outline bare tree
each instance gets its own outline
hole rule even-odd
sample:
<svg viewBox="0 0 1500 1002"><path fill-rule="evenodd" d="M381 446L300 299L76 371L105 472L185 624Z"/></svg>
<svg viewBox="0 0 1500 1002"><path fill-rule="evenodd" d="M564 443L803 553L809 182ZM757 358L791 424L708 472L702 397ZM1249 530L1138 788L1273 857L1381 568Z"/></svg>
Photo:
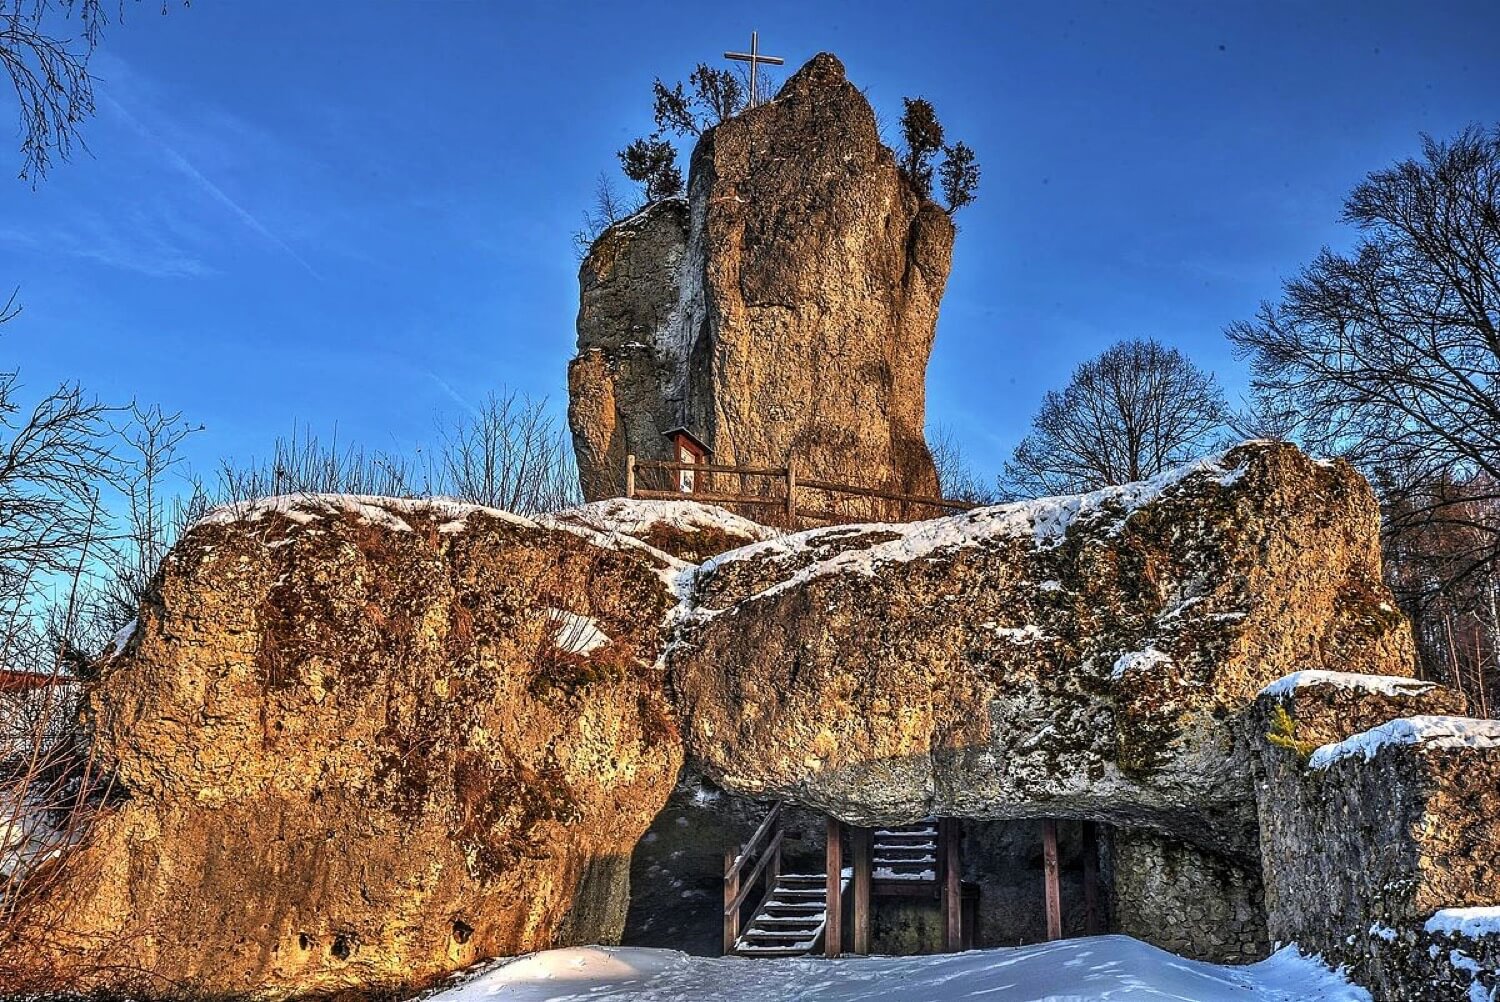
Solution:
<svg viewBox="0 0 1500 1002"><path fill-rule="evenodd" d="M969 464L957 439L950 428L942 424L929 429L928 442L938 478L940 495L944 498L980 504L993 504L999 499L994 488L978 476Z"/></svg>
<svg viewBox="0 0 1500 1002"><path fill-rule="evenodd" d="M82 123L95 112L93 82L87 66L108 22L110 5L104 0L0 0L0 61L8 75L17 98L23 163L19 177L38 181L52 165L54 157L66 162L76 148L85 148L81 132ZM80 32L76 38L63 37L61 33L75 19ZM168 0L161 0L161 12L168 10ZM123 16L124 0L119 0L118 14Z"/></svg>
<svg viewBox="0 0 1500 1002"><path fill-rule="evenodd" d="M1345 200L1343 218L1361 234L1354 250L1344 255L1327 249L1285 286L1279 303L1263 303L1255 319L1232 325L1225 333L1251 366L1257 392L1298 418L1297 435L1311 450L1350 458L1370 479L1383 499L1388 577L1424 640L1424 663L1455 668L1465 659L1492 666L1500 649L1500 618L1495 612L1500 556L1500 129L1472 126L1446 142L1423 136L1421 155L1368 175ZM1474 652L1454 623L1470 625Z"/></svg>
<svg viewBox="0 0 1500 1002"><path fill-rule="evenodd" d="M613 182L605 172L600 172L596 183L594 209L582 212L582 228L573 234L575 250L580 261L584 258L601 233L611 226L639 210L640 205L632 205L616 189Z"/></svg>
<svg viewBox="0 0 1500 1002"><path fill-rule="evenodd" d="M523 514L558 510L580 502L569 440L548 410L546 401L511 392L487 396L472 416L456 421L443 430L432 481L439 491L461 500Z"/></svg>
<svg viewBox="0 0 1500 1002"><path fill-rule="evenodd" d="M1078 366L1065 390L1047 392L1029 435L1018 445L1001 478L1002 492L1011 497L1075 493L1146 478L1186 461L1208 446L1222 433L1227 415L1226 401L1214 377L1193 364L1184 354L1150 339L1118 342L1096 358Z"/></svg>
<svg viewBox="0 0 1500 1002"><path fill-rule="evenodd" d="M271 496L326 493L411 497L428 493L416 464L403 457L379 451L368 452L355 445L340 447L336 433L326 446L308 428L275 440L271 459L239 465L229 459L221 463L215 500L220 503L241 503Z"/></svg>

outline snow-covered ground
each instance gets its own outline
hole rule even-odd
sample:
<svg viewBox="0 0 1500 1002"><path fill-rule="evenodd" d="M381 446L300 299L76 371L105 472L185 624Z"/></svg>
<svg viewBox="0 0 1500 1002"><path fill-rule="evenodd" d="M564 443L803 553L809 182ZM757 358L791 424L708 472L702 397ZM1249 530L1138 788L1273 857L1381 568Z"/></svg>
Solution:
<svg viewBox="0 0 1500 1002"><path fill-rule="evenodd" d="M1287 948L1259 964L1232 968L1185 960L1131 938L1115 935L937 956L783 960L697 957L662 949L589 947L548 951L492 966L430 996L427 1002L697 1002L742 999L759 1002L1044 1002L1369 1002L1371 996L1316 961Z"/></svg>

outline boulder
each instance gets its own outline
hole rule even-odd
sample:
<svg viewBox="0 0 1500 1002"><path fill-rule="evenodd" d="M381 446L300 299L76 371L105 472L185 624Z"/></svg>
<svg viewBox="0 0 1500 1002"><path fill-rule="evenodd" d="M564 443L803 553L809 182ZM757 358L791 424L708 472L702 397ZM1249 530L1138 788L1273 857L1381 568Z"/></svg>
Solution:
<svg viewBox="0 0 1500 1002"><path fill-rule="evenodd" d="M5 945L10 964L87 988L130 989L165 997L240 995L271 997L412 987L483 958L563 945L618 941L626 914L630 852L671 793L682 749L657 668L670 562L642 544L576 527L544 527L499 511L436 503L315 495L219 511L189 531L166 559L124 652L108 661L91 697L96 755L114 769L114 804L101 811L85 844L58 860L31 935Z"/></svg>
<svg viewBox="0 0 1500 1002"><path fill-rule="evenodd" d="M860 824L909 821L929 814L984 819L1062 816L1151 829L1248 862L1258 861L1252 755L1244 720L1260 689L1293 670L1325 668L1409 677L1415 667L1412 634L1381 579L1377 503L1367 483L1347 464L1314 462L1289 444L1249 443L1154 479L1085 495L984 508L953 517L905 525L844 526L798 533L724 554L685 574L669 662L691 756L717 784L744 795L785 797Z"/></svg>
<svg viewBox="0 0 1500 1002"><path fill-rule="evenodd" d="M684 425L706 444L718 463L774 468L794 460L803 476L927 495L937 494L937 479L925 439L925 376L955 233L948 215L905 179L879 135L873 110L834 56L820 53L788 80L775 99L725 121L703 135L692 155L687 197L658 203L602 233L581 266L577 356L569 366L570 420L585 498L595 500L621 494L626 453L652 459L673 459L663 433ZM893 505L846 499L845 514L899 516ZM724 481L723 489L761 491L756 482ZM642 471L642 487L665 488Z"/></svg>

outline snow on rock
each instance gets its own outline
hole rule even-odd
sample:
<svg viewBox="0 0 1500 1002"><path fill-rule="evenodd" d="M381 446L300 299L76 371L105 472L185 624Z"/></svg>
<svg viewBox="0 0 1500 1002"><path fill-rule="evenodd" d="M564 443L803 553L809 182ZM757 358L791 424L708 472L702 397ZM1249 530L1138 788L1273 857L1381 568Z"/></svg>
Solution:
<svg viewBox="0 0 1500 1002"><path fill-rule="evenodd" d="M1356 690L1379 693L1388 696L1417 695L1427 693L1436 687L1435 683L1405 677L1373 675L1323 670L1305 670L1294 672L1279 679L1262 689L1260 696L1284 696L1304 687L1331 686L1348 690Z"/></svg>
<svg viewBox="0 0 1500 1002"><path fill-rule="evenodd" d="M520 525L535 525L531 520L500 509L443 498L398 498L370 495L327 493L305 493L282 495L221 505L208 513L193 526L228 525L238 522L256 522L275 512L303 526L327 515L352 514L371 524L397 531L410 531L412 526L401 516L419 514L432 519L447 519L443 531L454 531L472 514L479 512Z"/></svg>
<svg viewBox="0 0 1500 1002"><path fill-rule="evenodd" d="M1425 922L1424 930L1429 933L1472 938L1489 935L1500 935L1500 906L1486 906L1442 909L1436 912Z"/></svg>
<svg viewBox="0 0 1500 1002"><path fill-rule="evenodd" d="M563 652L585 656L609 645L612 641L593 618L564 610L554 608L548 610L549 618L558 625L554 644Z"/></svg>
<svg viewBox="0 0 1500 1002"><path fill-rule="evenodd" d="M695 957L667 949L582 947L549 951L506 962L429 996L429 1002L562 1002L587 998L593 1002L716 1002L727 997L808 1002L948 1002L980 998L986 1002L1105 1002L1369 1002L1370 995L1327 967L1289 947L1256 964L1231 967L1189 961L1125 936L1102 936L1015 948L981 950L935 956L762 959Z"/></svg>
<svg viewBox="0 0 1500 1002"><path fill-rule="evenodd" d="M1171 656L1153 647L1148 647L1143 650L1125 654L1116 659L1111 674L1114 679L1122 678L1129 672L1139 670L1150 670L1155 668L1171 666L1173 661Z"/></svg>
<svg viewBox="0 0 1500 1002"><path fill-rule="evenodd" d="M1500 721L1451 716L1430 716L1422 715L1396 719L1338 742L1322 746L1314 751L1308 762L1310 768L1321 769L1347 757L1359 755L1368 762L1383 748L1390 745L1419 745L1444 748L1500 748Z"/></svg>
<svg viewBox="0 0 1500 1002"><path fill-rule="evenodd" d="M539 523L565 528L585 529L614 539L625 538L650 546L674 559L695 563L745 545L776 538L780 532L719 507L689 500L657 501L615 498L588 504L538 517Z"/></svg>
<svg viewBox="0 0 1500 1002"><path fill-rule="evenodd" d="M1146 481L1109 487L1081 495L1052 497L980 508L952 516L920 522L845 525L809 530L738 549L706 562L701 571L709 573L730 562L755 560L792 565L797 569L761 592L758 597L768 598L818 577L840 573L876 576L883 566L927 559L959 549L978 547L995 538L1024 538L1039 550L1055 548L1063 542L1072 526L1091 523L1097 520L1112 521L1111 534L1117 534L1131 515L1191 479L1206 479L1225 487L1235 484L1243 474L1243 465L1224 465L1231 449L1164 472ZM879 533L889 538L876 544L822 555L825 546L860 532Z"/></svg>

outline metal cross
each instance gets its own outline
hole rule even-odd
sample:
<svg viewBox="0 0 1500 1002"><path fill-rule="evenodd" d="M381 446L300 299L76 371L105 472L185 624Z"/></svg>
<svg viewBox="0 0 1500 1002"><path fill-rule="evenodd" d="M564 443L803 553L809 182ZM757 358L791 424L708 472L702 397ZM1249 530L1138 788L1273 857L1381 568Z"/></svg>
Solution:
<svg viewBox="0 0 1500 1002"><path fill-rule="evenodd" d="M758 48L758 32L752 31L750 50L748 53L726 52L724 58L734 60L749 62L749 100L748 107L755 107L758 103L757 80L757 64L778 65L784 65L784 60L779 57L760 55Z"/></svg>

